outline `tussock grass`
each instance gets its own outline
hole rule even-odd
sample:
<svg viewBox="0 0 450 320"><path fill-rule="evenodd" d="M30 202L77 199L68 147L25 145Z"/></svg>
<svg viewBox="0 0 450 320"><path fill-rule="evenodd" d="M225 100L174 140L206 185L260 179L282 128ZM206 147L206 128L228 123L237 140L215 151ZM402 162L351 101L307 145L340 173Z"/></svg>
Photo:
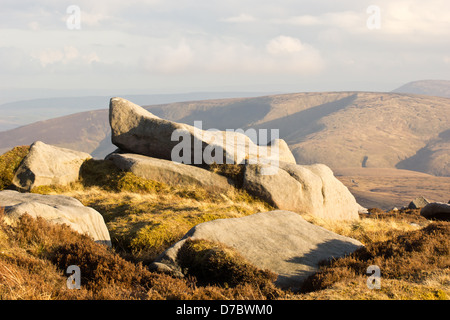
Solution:
<svg viewBox="0 0 450 320"><path fill-rule="evenodd" d="M362 218L357 221L336 221L323 219L307 214L303 216L307 221L325 228L336 233L356 239L366 245L376 242L385 241L406 232L417 230L428 225L429 221L420 215L420 210L412 210L408 209L400 211L392 211L386 212L376 208L369 209L370 215L363 214L359 216Z"/></svg>
<svg viewBox="0 0 450 320"><path fill-rule="evenodd" d="M209 164L211 165L206 165L206 169L212 172L222 175L231 179L235 182L238 187L242 187L244 174L245 166L241 164L218 164L214 162L215 163Z"/></svg>
<svg viewBox="0 0 450 320"><path fill-rule="evenodd" d="M321 271L311 276L304 284L302 290L306 292L323 290L336 285L350 284L356 280L360 286L367 278L366 272L368 266L375 265L380 268L383 281L388 280L380 294L386 298L395 296L410 299L450 299L450 222L433 222L422 228L412 231L399 233L395 236L385 241L374 241L344 258L324 262ZM353 298L358 296L348 292Z"/></svg>
<svg viewBox="0 0 450 320"><path fill-rule="evenodd" d="M217 243L206 240L194 240L188 239L179 250L177 258L181 268L184 268L186 273L196 278L202 285L218 285L222 287L235 287L242 284L248 284L257 288L267 296L273 298L283 296L282 291L274 286L274 282L278 276L269 270L261 270L255 267L250 263L235 250L220 243Z"/></svg>

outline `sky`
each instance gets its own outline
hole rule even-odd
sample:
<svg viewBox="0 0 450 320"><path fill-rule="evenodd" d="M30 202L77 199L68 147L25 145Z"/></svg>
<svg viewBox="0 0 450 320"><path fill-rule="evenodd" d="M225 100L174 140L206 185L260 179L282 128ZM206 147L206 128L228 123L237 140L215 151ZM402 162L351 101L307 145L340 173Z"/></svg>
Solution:
<svg viewBox="0 0 450 320"><path fill-rule="evenodd" d="M79 95L128 94L150 94L217 91L292 92L321 91L390 91L410 81L429 79L450 80L450 0L402 0L398 1L380 0L305 1L283 0L274 1L256 0L142 0L69 0L0 0L0 101L67 94Z"/></svg>

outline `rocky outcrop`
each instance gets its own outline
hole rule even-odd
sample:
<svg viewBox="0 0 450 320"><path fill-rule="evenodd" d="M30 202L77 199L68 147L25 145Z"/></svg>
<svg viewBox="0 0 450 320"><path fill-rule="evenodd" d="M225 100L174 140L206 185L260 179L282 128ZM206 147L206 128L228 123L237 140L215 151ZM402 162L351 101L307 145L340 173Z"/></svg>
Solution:
<svg viewBox="0 0 450 320"><path fill-rule="evenodd" d="M274 163L281 161L295 163L295 159L286 143L280 139L275 139L266 146L258 146L244 133L237 131L204 130L200 128L159 118L141 107L127 100L118 97L110 99L110 111L109 115L112 132L112 143L125 152L140 154L156 158L176 161L188 164L210 164L214 162L221 164L225 163L232 164L261 159Z"/></svg>
<svg viewBox="0 0 450 320"><path fill-rule="evenodd" d="M332 171L326 166L322 164L308 165L297 165L280 162L279 168L270 168L274 174L260 174L263 169L269 170L261 165L247 165L245 170L243 188L251 194L266 201L270 204L279 209L292 211L300 213L308 213L325 219L342 220L355 220L359 219L359 211L360 207L351 193L334 175Z"/></svg>
<svg viewBox="0 0 450 320"><path fill-rule="evenodd" d="M339 235L323 228L312 224L303 219L298 213L277 210L269 212L259 213L240 218L220 219L200 224L191 229L182 239L167 250L151 265L153 269L180 274L177 258L178 251L187 239L202 239L222 243L235 249L250 262L260 269L268 269L277 274L276 284L283 288L298 289L308 276L318 271L318 265L320 261L343 256L351 253L363 245L356 240Z"/></svg>
<svg viewBox="0 0 450 320"><path fill-rule="evenodd" d="M122 170L131 172L140 177L165 183L172 186L183 185L196 185L212 191L223 191L227 190L234 185L232 181L223 176L219 175L198 167L190 166L185 165L168 160L158 159L146 156L134 154L125 154L113 153L104 158L113 162L116 166Z"/></svg>
<svg viewBox="0 0 450 320"><path fill-rule="evenodd" d="M450 221L450 202L449 204L437 202L433 202L426 205L422 208L420 212L421 216L426 217L424 218L435 220Z"/></svg>
<svg viewBox="0 0 450 320"><path fill-rule="evenodd" d="M21 190L29 191L34 187L49 185L65 185L78 180L81 166L85 160L92 158L89 154L64 148L60 148L37 141L31 145L29 153L24 159L16 172L12 182L14 186Z"/></svg>
<svg viewBox="0 0 450 320"><path fill-rule="evenodd" d="M0 191L0 206L5 208L5 222L8 224L14 224L17 219L22 215L27 213L33 217L41 217L52 223L65 224L80 233L85 234L91 237L96 241L111 246L111 241L110 236L102 215L94 209L84 206L77 200L68 196L56 195L44 195L28 193L21 193L10 190Z"/></svg>
<svg viewBox="0 0 450 320"><path fill-rule="evenodd" d="M350 220L359 218L358 212L359 208L354 197L344 185L334 177L333 173L327 166L318 164L307 166L297 165L285 141L280 139L274 139L268 146L257 146L244 134L239 132L202 130L195 127L162 119L152 114L139 106L121 98L112 98L110 102L110 120L112 131L112 142L125 154L114 154L107 157L123 170L131 171L139 176L164 182L187 184L194 183L204 186L227 186L224 178L210 173L205 170L182 164L210 164L214 162L218 164L229 163L244 165L245 169L242 186L246 191L279 209L311 214L328 219Z"/></svg>

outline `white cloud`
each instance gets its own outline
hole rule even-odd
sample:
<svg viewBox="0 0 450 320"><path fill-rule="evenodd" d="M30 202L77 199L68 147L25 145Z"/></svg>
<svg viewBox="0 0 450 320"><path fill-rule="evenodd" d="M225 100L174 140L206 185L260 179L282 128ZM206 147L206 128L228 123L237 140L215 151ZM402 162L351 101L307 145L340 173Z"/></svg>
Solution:
<svg viewBox="0 0 450 320"><path fill-rule="evenodd" d="M253 22L257 20L256 18L251 15L243 13L237 16L230 17L221 19L219 20L223 22L236 23L244 23Z"/></svg>
<svg viewBox="0 0 450 320"><path fill-rule="evenodd" d="M416 37L439 36L448 36L450 31L450 1L438 0L423 1L413 0L391 1L383 0L385 1L378 1L376 6L380 9L381 27L377 32L387 35L394 35L392 36L404 35ZM370 13L366 12L365 7L358 11L352 10L326 12L315 15L303 15L272 19L270 21L275 24L296 25L302 27L324 27L341 29L351 34L358 33L365 33L369 32L366 23L370 16Z"/></svg>
<svg viewBox="0 0 450 320"><path fill-rule="evenodd" d="M432 2L416 1L392 1L388 2L382 7L382 12L383 22L382 29L386 33L397 35L426 36L449 36L450 28L450 2L437 0Z"/></svg>
<svg viewBox="0 0 450 320"><path fill-rule="evenodd" d="M300 26L304 27L319 26L324 26L341 28L346 29L357 29L365 26L365 21L366 17L364 12L359 13L354 11L344 11L340 12L329 12L320 14L315 16L311 15L306 15L294 16L288 17L284 19L272 19L271 22L277 24L284 24Z"/></svg>
<svg viewBox="0 0 450 320"><path fill-rule="evenodd" d="M84 84L87 79L95 86L119 85L114 74L122 74L122 83L133 88L137 85L146 86L146 82L133 79L152 79L161 87L169 89L178 78L180 87L198 81L198 88L213 82L242 80L242 84L253 84L257 81L289 82L293 78L291 85L297 85L301 75L309 83L313 75L317 83L343 83L352 77L353 83L366 83L370 77L383 84L388 73L400 79L420 77L425 71L436 76L448 77L445 72L450 62L448 41L450 34L450 0L411 0L362 2L357 0L335 1L328 0L286 1L236 1L199 0L194 2L186 0L108 0L79 0L72 2L53 0L19 1L4 0L0 15L0 78L6 85L21 85L27 76L31 84L37 80L49 86L68 86L60 78L67 77ZM81 30L68 30L66 26L67 17L66 8L71 3L81 8ZM381 29L369 30L367 26L369 15L366 11L369 4L376 4L381 10ZM13 83L11 75L17 75Z"/></svg>
<svg viewBox="0 0 450 320"><path fill-rule="evenodd" d="M291 17L286 20L282 20L278 19L277 20L273 20L273 22L280 23L286 23L301 26L312 26L323 25L324 21L318 16L307 15L303 15L301 16L297 16Z"/></svg>
<svg viewBox="0 0 450 320"><path fill-rule="evenodd" d="M299 39L291 37L285 36L279 36L269 41L266 47L268 52L273 55L286 54L291 54L295 53L300 52L305 49L302 43Z"/></svg>
<svg viewBox="0 0 450 320"><path fill-rule="evenodd" d="M247 44L237 39L224 38L204 39L182 39L178 45L156 50L149 50L146 55L142 57L141 61L145 69L151 73L165 74L169 73L182 74L188 72L192 72L196 74L214 74L218 76L222 74L241 74L245 73L252 74L302 74L307 75L320 73L324 66L324 61L318 51L310 45L304 44L298 39L285 36L279 36L270 40L263 46Z"/></svg>
<svg viewBox="0 0 450 320"><path fill-rule="evenodd" d="M37 60L43 68L52 65L59 63L66 65L72 63L78 63L89 64L93 62L98 62L99 59L95 51L85 55L81 55L78 50L78 49L72 46L65 46L64 48L60 49L49 48L41 50L32 51L30 55L32 59Z"/></svg>
<svg viewBox="0 0 450 320"><path fill-rule="evenodd" d="M187 43L184 39L178 43L178 45L173 47L168 45L161 47L148 49L147 55L141 59L143 62L145 69L152 72L157 72L165 74L183 73L191 69L194 62L194 53L192 48Z"/></svg>

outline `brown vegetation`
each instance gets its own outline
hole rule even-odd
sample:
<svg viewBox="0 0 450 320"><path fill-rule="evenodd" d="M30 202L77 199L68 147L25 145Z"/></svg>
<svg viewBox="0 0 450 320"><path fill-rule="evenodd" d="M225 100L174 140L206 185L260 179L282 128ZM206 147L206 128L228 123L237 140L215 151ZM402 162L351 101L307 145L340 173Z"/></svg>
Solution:
<svg viewBox="0 0 450 320"><path fill-rule="evenodd" d="M449 277L450 267L450 223L444 222L434 222L421 229L400 234L390 240L371 243L344 258L324 262L320 271L309 277L303 286L302 291L307 292L322 290L330 287L339 282L348 282L365 276L369 265L375 265L380 268L382 279L388 279L401 280L413 283L421 283L432 274L439 273L445 275L442 288L435 290L436 298L448 299L450 281Z"/></svg>
<svg viewBox="0 0 450 320"><path fill-rule="evenodd" d="M220 243L216 243L206 240L194 240L188 239L180 249L177 256L177 260L186 273L196 278L200 284L207 285L217 285L227 287L236 287L242 284L247 284L256 287L266 296L273 298L283 296L282 291L274 286L273 282L277 279L277 275L268 270L261 270L257 268L250 263L235 250Z"/></svg>
<svg viewBox="0 0 450 320"><path fill-rule="evenodd" d="M234 288L228 289L217 286L197 286L194 278L180 279L171 277L167 275L151 272L140 263L135 264L123 259L112 249L96 243L91 239L75 232L65 225L51 225L40 218L35 219L27 215L23 215L14 227L7 226L0 222L0 299L263 299L272 298L273 294L266 296L260 288L250 283L237 284ZM77 265L81 271L81 290L71 290L67 288L66 283L68 275L64 273L69 265Z"/></svg>
<svg viewBox="0 0 450 320"><path fill-rule="evenodd" d="M195 224L220 218L238 217L273 209L266 204L236 190L225 193L208 192L198 187L171 187L158 182L138 178L132 174L118 170L105 161L91 160L83 165L80 181L67 186L55 186L36 188L33 192L69 195L99 211L103 216L111 235L113 248L106 248L62 225L51 225L39 218L34 219L25 214L14 227L3 224L3 208L0 207L0 299L249 299L450 299L450 222L430 222L422 217L419 210L402 210L386 212L380 209L370 209L370 215L362 214L359 221L330 221L304 215L307 220L339 234L357 239L366 246L345 258L322 262L321 270L307 280L301 293L293 293L280 290L273 285L275 275L251 265L235 251L221 244L202 241L187 241L180 252L180 259L187 277L182 279L149 271L146 265L169 246L176 242ZM382 286L380 290L369 290L366 284L367 277L366 270L369 265L377 265L381 268ZM82 286L80 290L69 290L66 285L68 265L77 265L81 268ZM239 176L239 167L223 168L221 174Z"/></svg>
<svg viewBox="0 0 450 320"><path fill-rule="evenodd" d="M29 146L18 146L0 156L0 191L10 186L14 177L15 172L29 151Z"/></svg>

